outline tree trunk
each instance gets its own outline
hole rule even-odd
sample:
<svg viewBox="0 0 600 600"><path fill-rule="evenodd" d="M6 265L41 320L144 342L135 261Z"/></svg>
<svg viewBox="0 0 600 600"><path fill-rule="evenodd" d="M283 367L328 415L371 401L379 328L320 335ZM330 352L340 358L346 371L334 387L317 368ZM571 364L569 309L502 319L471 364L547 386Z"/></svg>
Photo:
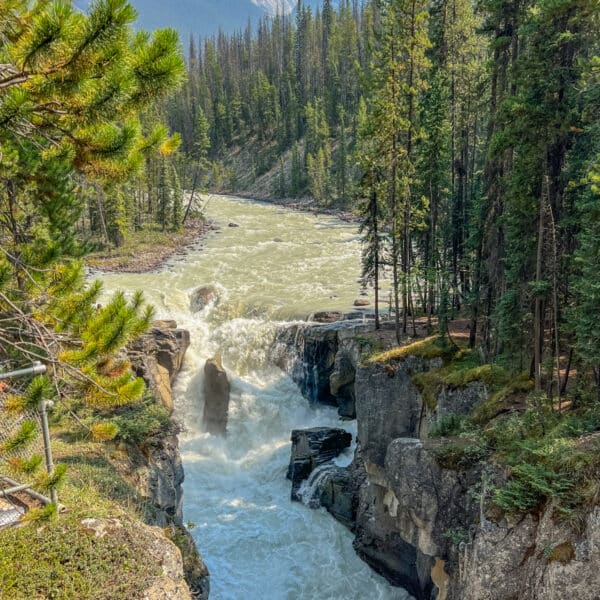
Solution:
<svg viewBox="0 0 600 600"><path fill-rule="evenodd" d="M536 290L535 306L534 313L534 363L533 367L534 371L535 388L536 392L540 392L542 388L541 382L542 378L541 368L543 336L543 320L542 307L543 299L540 294L540 290ZM542 280L543 250L544 238L544 221L547 187L547 177L544 183L544 188L540 197L538 223L538 234L536 264L536 283L540 284Z"/></svg>

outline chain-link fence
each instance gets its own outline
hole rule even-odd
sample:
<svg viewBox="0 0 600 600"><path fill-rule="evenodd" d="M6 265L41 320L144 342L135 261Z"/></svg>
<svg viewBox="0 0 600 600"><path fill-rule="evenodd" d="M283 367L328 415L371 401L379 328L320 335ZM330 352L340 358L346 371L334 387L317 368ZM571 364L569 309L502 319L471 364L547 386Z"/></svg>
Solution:
<svg viewBox="0 0 600 600"><path fill-rule="evenodd" d="M0 528L10 525L18 521L27 510L28 504L22 501L23 495L28 493L28 487L31 483L25 474L19 475L19 466L25 464L42 463L45 451L43 432L43 420L40 411L36 409L16 412L10 409L10 399L12 395L24 391L20 388L17 374L16 378L10 380L10 385L0 379ZM16 481L15 477L22 481Z"/></svg>

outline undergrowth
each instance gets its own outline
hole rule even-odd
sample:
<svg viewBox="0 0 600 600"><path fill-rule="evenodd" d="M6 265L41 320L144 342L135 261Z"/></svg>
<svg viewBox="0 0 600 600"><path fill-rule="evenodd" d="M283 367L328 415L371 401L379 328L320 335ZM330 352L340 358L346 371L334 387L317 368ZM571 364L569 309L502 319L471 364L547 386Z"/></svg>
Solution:
<svg viewBox="0 0 600 600"><path fill-rule="evenodd" d="M494 490L494 503L508 514L535 510L552 501L557 517L578 526L590 507L600 502L600 408L594 399L579 402L576 408L560 411L555 409L545 395L532 393L533 383L525 373L512 373L498 365L480 364L476 353L463 350L439 368L413 375L412 379L430 408L434 410L442 387L459 388L476 381L484 383L487 389L487 398L477 404L469 416L453 415L445 416L432 426L429 437L441 439L432 450L441 466L451 469L465 469L492 458L495 463L505 467L507 481Z"/></svg>
<svg viewBox="0 0 600 600"><path fill-rule="evenodd" d="M0 599L22 600L34 598L84 599L141 598L151 578L162 575L157 559L147 554L147 535L139 527L139 521L153 522L153 507L136 486L136 469L144 466L144 449L156 442L159 437L177 431L167 411L148 392L142 401L134 405L104 411L90 408L78 400L66 398L56 405L51 416L52 448L56 466L54 478L60 476L59 501L67 510L57 514L55 505L28 511L20 527L0 531ZM89 534L81 524L82 519L116 517L121 525L101 539ZM21 460L0 462L1 469L17 478L37 465ZM37 487L45 493L58 482L40 480ZM27 479L38 481L37 475L30 474Z"/></svg>
<svg viewBox="0 0 600 600"><path fill-rule="evenodd" d="M0 597L15 600L41 598L90 600L120 598L141 598L151 578L161 575L161 570L155 559L147 555L147 542L133 523L125 519L120 521L121 526L109 535L100 538L84 530L80 520L86 516L77 510L45 522L41 527L37 522L3 531L1 535L2 550L0 554Z"/></svg>

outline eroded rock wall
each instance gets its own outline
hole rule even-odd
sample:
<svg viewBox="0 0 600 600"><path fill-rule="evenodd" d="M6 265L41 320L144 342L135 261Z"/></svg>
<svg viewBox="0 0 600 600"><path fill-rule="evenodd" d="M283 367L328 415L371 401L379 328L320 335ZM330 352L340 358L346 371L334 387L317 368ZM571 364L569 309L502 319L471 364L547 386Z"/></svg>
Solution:
<svg viewBox="0 0 600 600"><path fill-rule="evenodd" d="M395 585L405 587L417 600L560 600L568 598L600 600L600 508L591 509L578 533L558 521L551 505L538 514L529 514L514 522L492 510L491 503L479 502L484 479L493 478L496 486L507 474L496 464L445 468L437 456L444 442L428 436L433 426L448 415L468 415L477 403L487 398L488 390L483 382L473 382L463 387L441 387L434 406L426 404L412 380L413 374L440 367L442 361L411 357L388 364L360 364L360 335L371 327L354 328L352 324L334 323L322 326L299 326L280 335L279 344L297 351L289 363L280 363L313 401L336 402L343 415L340 389L351 401L357 420L358 439L353 463L349 467L333 470L323 482L319 500L335 517L355 532L354 548L359 556Z"/></svg>
<svg viewBox="0 0 600 600"><path fill-rule="evenodd" d="M140 496L146 502L147 523L166 530L171 539L177 543L182 555L186 582L195 599L206 600L209 594L209 572L198 552L190 533L184 526L182 513L184 472L177 437L171 430L153 439L152 443L141 446L129 446L127 450L128 461L127 470L128 479L133 482ZM137 375L142 377L161 403L172 412L173 408L171 386L182 367L185 354L190 342L189 331L177 328L175 321L156 321L149 333L141 338L128 349L128 356ZM158 598L178 598L178 596L154 596Z"/></svg>
<svg viewBox="0 0 600 600"><path fill-rule="evenodd" d="M336 406L341 417L351 419L355 418L355 376L361 353L360 345L358 339L360 335L372 331L374 327L372 323L355 320L320 324L296 324L282 329L278 334L271 350L271 361L287 373L298 386L304 396L312 402Z"/></svg>

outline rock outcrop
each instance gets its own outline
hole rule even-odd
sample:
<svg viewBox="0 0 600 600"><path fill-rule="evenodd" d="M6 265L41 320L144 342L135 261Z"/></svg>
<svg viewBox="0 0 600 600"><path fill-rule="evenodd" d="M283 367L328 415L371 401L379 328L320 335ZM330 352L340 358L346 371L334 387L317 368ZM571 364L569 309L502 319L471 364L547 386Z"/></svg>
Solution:
<svg viewBox="0 0 600 600"><path fill-rule="evenodd" d="M119 518L87 518L80 522L82 532L96 539L113 538L128 544L135 537L136 544L143 548L146 560L157 566L160 571L148 581L143 590L139 590L141 598L145 600L193 600L184 575L184 567L181 553L177 546L166 536L161 528L145 525L138 522L132 523L125 519Z"/></svg>
<svg viewBox="0 0 600 600"><path fill-rule="evenodd" d="M441 360L410 357L393 363L360 365L356 331L350 324L337 322L327 325L301 327L281 333L278 343L296 353L290 362L279 361L312 401L341 404L341 392L354 399L358 436L353 463L344 469L331 464L314 465L309 439L304 431L294 432L293 456L288 475L294 481L292 496L297 500L301 481L307 481L300 491L308 506L325 506L337 519L355 532L354 547L358 555L395 585L405 588L418 600L525 600L574 598L592 600L600 598L600 508L591 509L580 533L556 521L551 505L538 514L529 514L514 522L507 519L479 500L483 482L492 476L497 486L506 474L493 464L484 467L476 462L460 466L448 465L439 457L444 441L428 438L431 427L449 414L468 415L476 404L487 397L486 384L474 381L462 387L441 386L433 402L426 403L411 378L417 373L440 367Z"/></svg>
<svg viewBox="0 0 600 600"><path fill-rule="evenodd" d="M230 384L226 372L222 366L221 360L219 356L206 360L204 371L205 378L204 383L204 392L205 400L203 418L203 427L210 433L214 435L225 435L227 426L228 414L230 398Z"/></svg>
<svg viewBox="0 0 600 600"><path fill-rule="evenodd" d="M183 524L182 508L184 472L177 437L172 431L166 431L160 436L153 438L152 443L141 447L130 445L124 448L126 460L123 469L127 478L134 486L147 507L147 522L168 532L181 551L186 581L195 599L207 600L209 591L209 572L201 558L190 534ZM143 377L163 405L172 410L171 384L177 376L182 366L185 353L189 345L189 331L177 328L175 321L156 321L150 333L142 337L128 348L128 357L136 374ZM166 587L161 591L160 586L146 597L159 599L166 598L187 598L184 591L176 595L177 587ZM159 595L170 588L172 595ZM163 376L160 380L155 377L156 372Z"/></svg>
<svg viewBox="0 0 600 600"><path fill-rule="evenodd" d="M322 427L292 431L291 439L292 443L292 451L291 458L286 477L292 481L291 499L297 501L301 500L298 494L302 482L306 480L316 468L329 462L351 445L352 435L343 429Z"/></svg>
<svg viewBox="0 0 600 600"><path fill-rule="evenodd" d="M383 467L387 448L394 439L407 437L414 438L419 437L421 426L426 416L426 407L418 390L411 380L412 374L441 366L441 359L424 360L410 355L407 359L395 365L376 363L372 365L359 367L356 372L356 380L355 385L358 434L364 460L368 463Z"/></svg>
<svg viewBox="0 0 600 600"><path fill-rule="evenodd" d="M155 321L150 332L129 345L127 352L128 358L131 362L136 375L143 378L149 388L154 391L157 398L169 411L173 412L173 403L171 386L182 366L184 357L190 342L189 331L182 329L178 329L175 321Z"/></svg>
<svg viewBox="0 0 600 600"><path fill-rule="evenodd" d="M372 323L353 320L318 325L310 324L299 324L287 327L279 332L271 350L271 360L292 378L309 401L338 407L339 414L344 418L355 418L355 406L354 383L356 369L360 358L361 348L358 340L360 336L372 331L374 327Z"/></svg>

